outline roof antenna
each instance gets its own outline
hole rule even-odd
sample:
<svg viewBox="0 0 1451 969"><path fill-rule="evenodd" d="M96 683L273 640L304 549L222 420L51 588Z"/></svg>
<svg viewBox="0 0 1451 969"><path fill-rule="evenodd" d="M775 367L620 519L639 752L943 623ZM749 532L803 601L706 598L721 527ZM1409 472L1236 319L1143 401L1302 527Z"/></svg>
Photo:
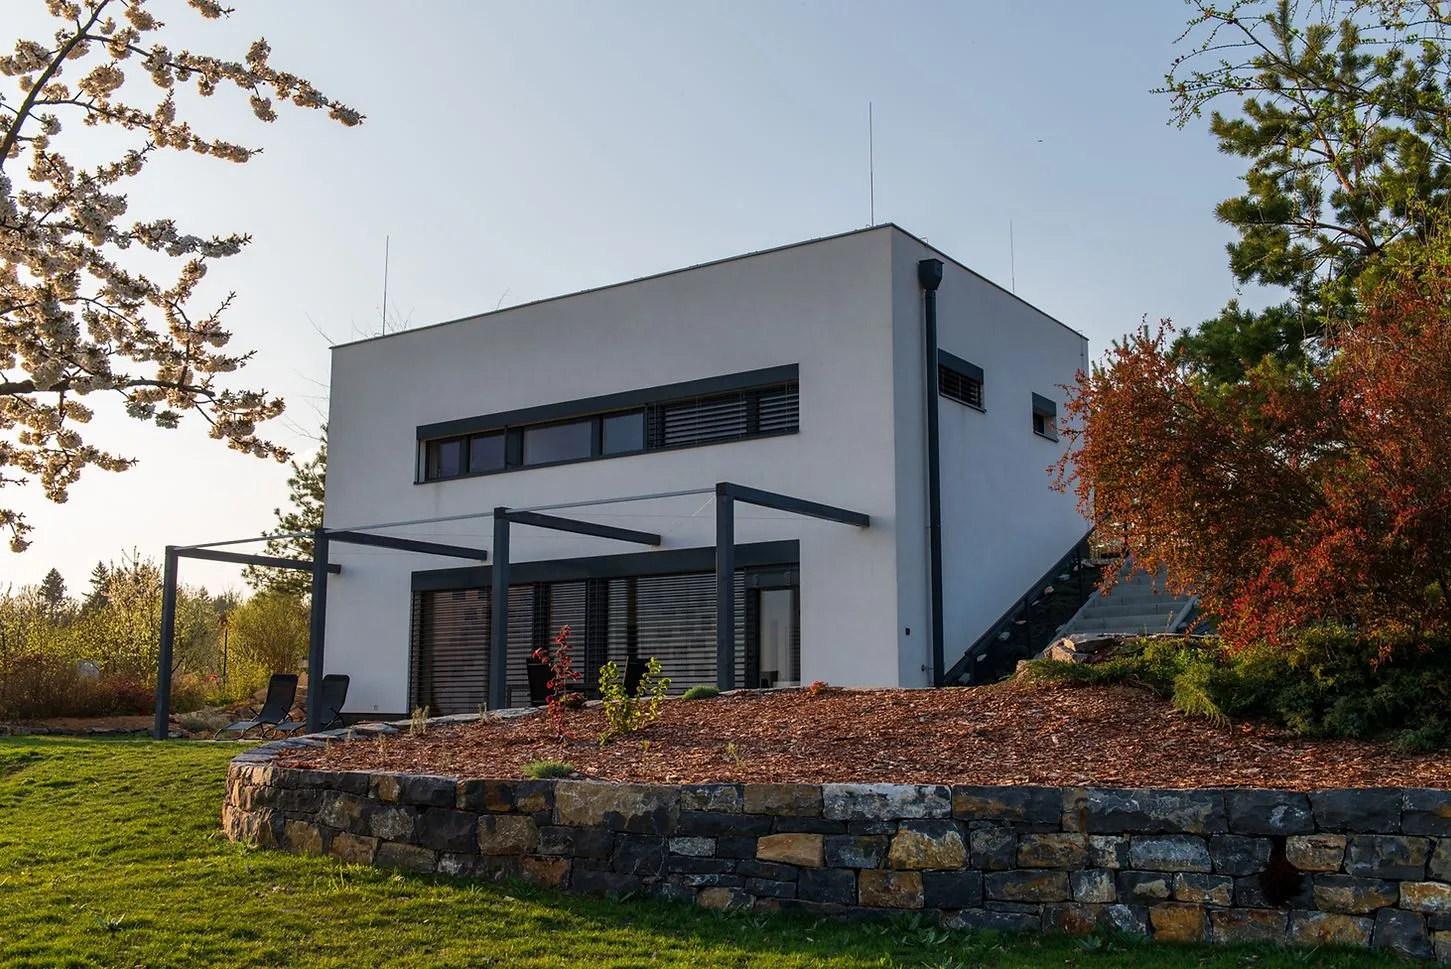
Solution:
<svg viewBox="0 0 1451 969"><path fill-rule="evenodd" d="M381 311L382 332L384 336L387 334L387 310L389 255L390 251L390 236L385 235L385 261L383 287L383 301Z"/></svg>
<svg viewBox="0 0 1451 969"><path fill-rule="evenodd" d="M869 100L869 226L876 225L875 214L874 189L874 129L873 106Z"/></svg>
<svg viewBox="0 0 1451 969"><path fill-rule="evenodd" d="M1010 271L1011 291L1016 294L1015 273L1015 245L1013 225L1012 219L1010 222Z"/></svg>

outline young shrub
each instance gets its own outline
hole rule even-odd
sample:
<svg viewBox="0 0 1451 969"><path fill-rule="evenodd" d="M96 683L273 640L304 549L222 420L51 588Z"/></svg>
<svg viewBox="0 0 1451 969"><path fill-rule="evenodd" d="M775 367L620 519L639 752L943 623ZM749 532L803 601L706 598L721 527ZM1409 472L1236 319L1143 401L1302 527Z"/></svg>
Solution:
<svg viewBox="0 0 1451 969"><path fill-rule="evenodd" d="M599 738L602 746L619 737L627 735L655 720L659 714L659 708L669 689L671 679L660 676L662 667L656 658L650 657L635 696L631 696L625 691L622 672L612 660L601 668L599 681L602 703L607 725Z"/></svg>
<svg viewBox="0 0 1451 969"><path fill-rule="evenodd" d="M571 763L555 760L546 759L533 761L524 765L523 772L527 777L534 779L551 779L568 777L575 773L575 769Z"/></svg>
<svg viewBox="0 0 1451 969"><path fill-rule="evenodd" d="M711 698L720 695L720 690L716 686L708 684L698 684L688 689L683 695L683 700L694 700Z"/></svg>
<svg viewBox="0 0 1451 969"><path fill-rule="evenodd" d="M583 674L575 670L572 664L571 627L566 624L561 627L551 646L543 646L535 650L533 657L549 667L551 675L546 685L547 695L546 710L562 744L573 737L565 724L565 711L577 709L583 705L583 696L569 689L570 684L582 680Z"/></svg>
<svg viewBox="0 0 1451 969"><path fill-rule="evenodd" d="M426 734L427 728L427 722L429 715L429 706L423 706L413 710L410 718L409 733L414 736L422 736Z"/></svg>

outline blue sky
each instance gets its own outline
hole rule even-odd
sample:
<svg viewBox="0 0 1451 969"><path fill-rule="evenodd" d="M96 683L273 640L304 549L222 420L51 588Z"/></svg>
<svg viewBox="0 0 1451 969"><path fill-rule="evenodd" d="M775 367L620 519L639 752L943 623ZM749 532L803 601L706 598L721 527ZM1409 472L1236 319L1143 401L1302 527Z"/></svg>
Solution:
<svg viewBox="0 0 1451 969"><path fill-rule="evenodd" d="M266 35L277 66L299 72L368 115L361 129L290 111L269 127L215 98L194 121L266 151L247 166L180 158L151 169L131 193L133 214L171 214L197 232L250 231L254 245L211 270L212 293L236 290L232 344L257 351L238 382L284 394L290 405L273 436L304 452L325 410L329 345L380 331L384 241L391 238L388 314L394 324L422 325L868 224L867 101L875 104L876 220L895 222L1002 285L1011 284L1010 223L1018 294L1088 335L1093 357L1146 316L1196 324L1235 294L1213 205L1236 191L1243 164L1219 154L1203 123L1181 130L1169 125L1168 100L1152 93L1172 57L1188 8L1165 0L1121 0L1109 4L778 0L521 3L239 0L229 22L203 22L175 0L152 0L151 9L170 23L170 45L239 57L253 37ZM159 557L162 547L263 532L285 496L286 468L242 456L208 440L199 421L171 433L121 420L98 420L94 433L142 463L122 475L90 470L63 507L44 503L36 487L0 491L0 503L27 511L37 531L26 554L0 553L0 584L35 582L53 565L79 588L93 563L132 550ZM41 0L8 0L0 44L48 34ZM188 564L187 580L241 585L236 569Z"/></svg>

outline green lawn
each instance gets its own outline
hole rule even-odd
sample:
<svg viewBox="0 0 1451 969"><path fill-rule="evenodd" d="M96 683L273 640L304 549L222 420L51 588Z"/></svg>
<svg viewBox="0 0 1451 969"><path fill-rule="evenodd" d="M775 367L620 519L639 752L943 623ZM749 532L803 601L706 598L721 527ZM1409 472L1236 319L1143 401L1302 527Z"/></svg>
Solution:
<svg viewBox="0 0 1451 969"><path fill-rule="evenodd" d="M923 966L1198 967L1387 966L1404 964L1368 954L1152 946L1123 940L1014 937L944 933L922 920L846 925L775 916L706 914L686 905L569 897L516 885L480 884L434 876L418 877L244 848L228 843L218 831L225 764L235 745L20 738L0 740L0 965L33 967L472 966Z"/></svg>

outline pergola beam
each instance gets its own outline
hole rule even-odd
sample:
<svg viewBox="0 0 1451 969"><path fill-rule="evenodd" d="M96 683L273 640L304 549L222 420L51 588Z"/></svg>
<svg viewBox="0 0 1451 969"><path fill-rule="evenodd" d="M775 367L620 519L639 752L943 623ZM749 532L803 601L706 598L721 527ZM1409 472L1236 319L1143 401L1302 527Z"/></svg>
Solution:
<svg viewBox="0 0 1451 969"><path fill-rule="evenodd" d="M870 517L865 514L820 503L728 482L721 482L716 485L717 498L726 495L737 501L799 515L832 521L864 528L870 527Z"/></svg>
<svg viewBox="0 0 1451 969"><path fill-rule="evenodd" d="M329 541L377 547L401 551L487 561L489 553L483 549L473 548L349 530L339 530L327 532Z"/></svg>
<svg viewBox="0 0 1451 969"><path fill-rule="evenodd" d="M505 517L512 523L645 545L657 547L662 544L662 537L658 534L527 511L505 511Z"/></svg>
<svg viewBox="0 0 1451 969"><path fill-rule="evenodd" d="M176 554L181 557L264 567L268 567L311 572L315 566L312 561L242 553L220 551L214 549L192 548L181 548L176 550ZM337 573L341 572L341 565L333 564L328 567L329 572Z"/></svg>

